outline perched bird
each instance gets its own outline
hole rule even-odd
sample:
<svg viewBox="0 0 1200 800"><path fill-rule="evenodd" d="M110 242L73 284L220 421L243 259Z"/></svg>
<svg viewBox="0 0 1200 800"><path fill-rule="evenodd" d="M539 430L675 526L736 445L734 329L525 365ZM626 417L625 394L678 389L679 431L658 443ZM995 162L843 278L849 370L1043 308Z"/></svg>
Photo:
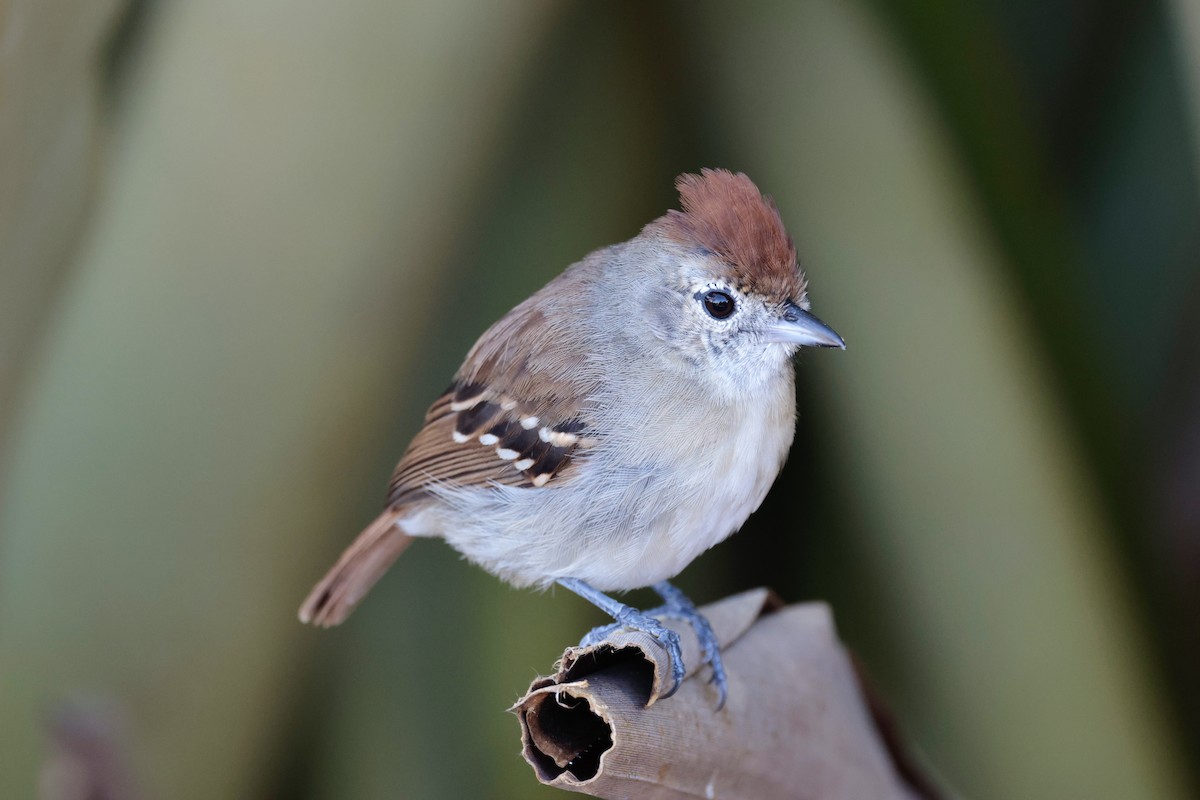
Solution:
<svg viewBox="0 0 1200 800"><path fill-rule="evenodd" d="M764 499L791 447L795 422L793 355L802 346L844 347L843 339L809 312L806 282L778 211L745 174L707 169L677 178L682 211L670 210L627 242L597 250L569 268L489 328L471 349L449 388L434 402L392 476L384 512L362 532L303 603L299 619L327 627L341 622L414 538L440 536L470 560L517 587L564 586L614 616L615 625L593 631L584 641L595 641L616 626L650 633L670 653L676 689L684 673L677 634L652 615L685 618L697 632L723 705L727 683L713 631L684 594L667 582L699 555L737 530ZM602 593L652 586L667 605L653 612L640 612Z"/></svg>

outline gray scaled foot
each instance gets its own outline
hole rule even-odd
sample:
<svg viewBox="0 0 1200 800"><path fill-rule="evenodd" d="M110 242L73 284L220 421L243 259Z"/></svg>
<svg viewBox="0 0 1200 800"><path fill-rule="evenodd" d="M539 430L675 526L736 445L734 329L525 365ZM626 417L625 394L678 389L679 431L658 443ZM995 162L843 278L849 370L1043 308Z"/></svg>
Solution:
<svg viewBox="0 0 1200 800"><path fill-rule="evenodd" d="M703 662L711 667L712 674L710 680L716 686L719 697L716 710L722 710L727 698L727 678L721 655L719 642L709 622L682 591L668 582L664 581L653 586L654 591L664 600L665 606L648 611L647 615L664 616L687 621L692 627L702 648Z"/></svg>
<svg viewBox="0 0 1200 800"><path fill-rule="evenodd" d="M662 699L670 697L677 691L683 680L685 672L679 638L677 633L664 625L655 617L624 604L593 588L584 581L569 578L557 580L558 584L582 597L613 617L616 623L595 628L583 637L579 646L590 646L598 643L617 630L632 630L641 631L652 636L667 653L671 662L673 684L669 691L661 695Z"/></svg>

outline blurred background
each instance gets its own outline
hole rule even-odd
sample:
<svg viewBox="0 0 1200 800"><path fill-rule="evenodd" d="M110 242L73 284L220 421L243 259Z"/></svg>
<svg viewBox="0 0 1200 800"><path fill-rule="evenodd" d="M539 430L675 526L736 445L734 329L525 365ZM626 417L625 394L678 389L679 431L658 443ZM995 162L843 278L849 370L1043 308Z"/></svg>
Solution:
<svg viewBox="0 0 1200 800"><path fill-rule="evenodd" d="M344 627L325 633L300 626L294 610L310 586L379 506L392 464L480 331L588 250L628 238L675 202L674 175L709 165L744 170L778 202L808 269L814 310L848 340L847 351L801 354L799 435L784 475L742 533L696 562L679 581L701 603L765 583L792 601L823 599L920 753L947 783L969 798L1195 798L1200 711L1200 3L1099 0L814 0L754 3L346 2L15 0L0 5L0 798L550 798L518 756L518 722L503 710L601 615L573 596L512 591L435 541L414 546Z"/></svg>

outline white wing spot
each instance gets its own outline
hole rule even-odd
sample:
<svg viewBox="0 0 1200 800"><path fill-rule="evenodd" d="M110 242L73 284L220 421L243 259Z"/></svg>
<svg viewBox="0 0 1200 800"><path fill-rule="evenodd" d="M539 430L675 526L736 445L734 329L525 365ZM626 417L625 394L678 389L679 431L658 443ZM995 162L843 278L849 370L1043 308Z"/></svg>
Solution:
<svg viewBox="0 0 1200 800"><path fill-rule="evenodd" d="M452 437L454 441L461 444L465 443L469 441L471 437L467 434L463 434L457 431L452 431Z"/></svg>
<svg viewBox="0 0 1200 800"><path fill-rule="evenodd" d="M464 400L451 402L450 407L451 411L455 412L459 412L470 409L479 404L483 400L483 395L481 394Z"/></svg>
<svg viewBox="0 0 1200 800"><path fill-rule="evenodd" d="M529 416L521 419L520 422L521 427L527 430L531 429L537 426L540 421L538 416Z"/></svg>
<svg viewBox="0 0 1200 800"><path fill-rule="evenodd" d="M551 478L551 473L542 473L535 476L530 480L535 487L543 487Z"/></svg>
<svg viewBox="0 0 1200 800"><path fill-rule="evenodd" d="M519 455L518 451L507 448L497 448L496 452L497 456L503 460L513 460Z"/></svg>
<svg viewBox="0 0 1200 800"><path fill-rule="evenodd" d="M515 469L522 472L530 468L536 461L532 458L526 458L516 461L513 465Z"/></svg>
<svg viewBox="0 0 1200 800"><path fill-rule="evenodd" d="M488 446L496 444L499 440L499 437L491 433L487 433L480 436L479 440L482 445Z"/></svg>
<svg viewBox="0 0 1200 800"><path fill-rule="evenodd" d="M566 447L576 443L578 439L577 435L570 433L556 431L544 426L539 431L539 438L543 441L551 444L556 447Z"/></svg>

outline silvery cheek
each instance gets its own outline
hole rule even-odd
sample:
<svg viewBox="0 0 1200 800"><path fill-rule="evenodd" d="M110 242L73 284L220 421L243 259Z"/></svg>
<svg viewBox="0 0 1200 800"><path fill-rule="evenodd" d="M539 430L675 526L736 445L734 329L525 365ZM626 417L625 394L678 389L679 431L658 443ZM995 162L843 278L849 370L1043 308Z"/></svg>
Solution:
<svg viewBox="0 0 1200 800"><path fill-rule="evenodd" d="M683 299L676 293L666 289L662 289L649 292L642 306L640 323L656 338L678 349L680 344L688 338L688 329L696 325L692 315L687 314Z"/></svg>

